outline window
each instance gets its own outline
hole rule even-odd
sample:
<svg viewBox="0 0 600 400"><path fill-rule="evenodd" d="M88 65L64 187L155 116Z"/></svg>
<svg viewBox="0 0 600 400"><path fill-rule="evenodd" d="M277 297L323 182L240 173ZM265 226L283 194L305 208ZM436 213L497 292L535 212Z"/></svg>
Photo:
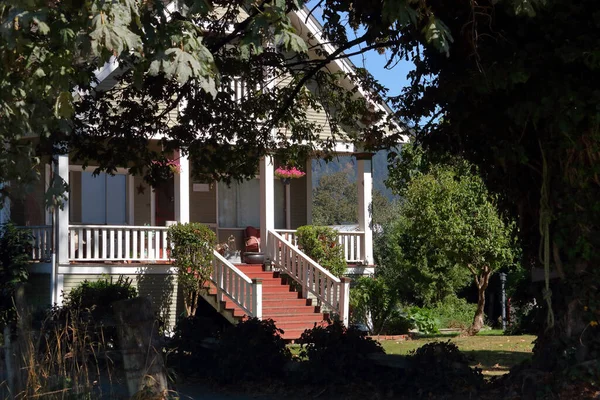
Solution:
<svg viewBox="0 0 600 400"><path fill-rule="evenodd" d="M118 174L113 176L103 173L95 176L90 172L83 171L81 177L82 223L93 224L100 224L123 225L127 223L126 208L126 175Z"/></svg>
<svg viewBox="0 0 600 400"><path fill-rule="evenodd" d="M232 183L229 187L224 183L220 182L218 185L218 223L220 228L244 228L248 226L260 227L260 179L252 179L241 183ZM285 227L285 216L284 187L277 178L275 182L274 192L275 210L267 210L275 213L275 228Z"/></svg>

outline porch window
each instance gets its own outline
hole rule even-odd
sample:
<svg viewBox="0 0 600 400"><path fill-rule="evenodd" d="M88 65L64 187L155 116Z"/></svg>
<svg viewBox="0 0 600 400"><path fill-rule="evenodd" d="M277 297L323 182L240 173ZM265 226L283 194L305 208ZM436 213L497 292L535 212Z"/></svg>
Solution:
<svg viewBox="0 0 600 400"><path fill-rule="evenodd" d="M81 179L82 223L95 224L123 225L127 223L126 212L126 175L122 174L111 175L104 173L95 176L90 172L83 171L81 174Z"/></svg>
<svg viewBox="0 0 600 400"><path fill-rule="evenodd" d="M252 179L241 183L233 183L229 187L226 183L219 182L218 187L218 222L220 228L244 228L248 226L260 227L260 183L259 179ZM267 210L267 212L274 212L275 216L275 228L280 228L285 227L285 214L284 187L277 179L274 189L275 205L275 210Z"/></svg>

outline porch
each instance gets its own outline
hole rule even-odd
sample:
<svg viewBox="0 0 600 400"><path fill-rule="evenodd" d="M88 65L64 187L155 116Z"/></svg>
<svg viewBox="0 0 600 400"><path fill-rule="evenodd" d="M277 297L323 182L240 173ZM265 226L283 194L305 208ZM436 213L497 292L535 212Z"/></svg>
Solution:
<svg viewBox="0 0 600 400"><path fill-rule="evenodd" d="M270 155L259 160L260 173L253 179L229 186L222 183L194 181L187 155L178 152L175 156L180 170L164 183L153 189L140 177L130 175L125 168L118 169L112 176L104 173L93 175L93 165L84 170L81 165L71 165L68 155L57 156L54 169L46 163L44 178L23 203L13 205L13 221L20 225L28 226L35 235L35 244L32 256L34 260L49 259L53 251L59 264L78 262L169 262L166 225L177 222L198 222L209 226L216 232L218 243L226 243L234 257L245 250L245 229L250 226L259 228L262 253L268 247L268 230L278 231L296 245L295 228L312 223L312 194L313 190L311 160L306 162L306 176L285 185L273 175L277 162ZM370 155L356 154L358 178L359 222L355 230L340 232L339 240L344 249L346 260L352 266L373 267L373 260L370 206L372 196L371 165ZM54 212L43 207L43 194L50 186L54 175L60 176L70 187L67 201ZM56 231L53 246L51 225L53 220Z"/></svg>
<svg viewBox="0 0 600 400"><path fill-rule="evenodd" d="M90 225L80 224L68 226L68 264L97 263L118 263L129 264L133 263L160 264L170 263L170 244L167 236L168 226ZM52 255L55 251L52 245L52 226L48 225L41 226L26 226L20 228L31 231L33 242L31 253L31 260L39 262L50 262ZM338 231L338 241L344 250L345 261L350 265L359 264L363 261L364 243L364 231ZM290 229L275 229L274 231L295 246L297 246L296 230ZM231 228L224 231L230 232ZM217 227L211 227L216 231Z"/></svg>

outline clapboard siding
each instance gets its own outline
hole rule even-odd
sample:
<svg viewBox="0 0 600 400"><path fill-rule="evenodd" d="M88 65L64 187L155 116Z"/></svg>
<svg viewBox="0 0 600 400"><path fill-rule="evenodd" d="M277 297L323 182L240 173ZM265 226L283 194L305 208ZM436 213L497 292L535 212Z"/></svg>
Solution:
<svg viewBox="0 0 600 400"><path fill-rule="evenodd" d="M140 274L136 275L122 275L131 279L140 296L149 297L158 314L169 328L175 327L177 315L177 284L175 276L166 274ZM116 281L120 275L72 274L64 274L64 293L67 294L75 287L84 281L96 281L106 276Z"/></svg>

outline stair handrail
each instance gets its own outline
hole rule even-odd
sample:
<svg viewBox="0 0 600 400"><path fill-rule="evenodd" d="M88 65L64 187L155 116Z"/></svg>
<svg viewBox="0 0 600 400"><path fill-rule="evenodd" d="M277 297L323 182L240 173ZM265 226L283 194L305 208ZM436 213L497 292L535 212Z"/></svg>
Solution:
<svg viewBox="0 0 600 400"><path fill-rule="evenodd" d="M305 299L310 292L320 301L330 307L339 314L341 320L347 327L349 315L349 295L350 279L345 277L339 278L310 258L291 242L282 237L279 233L269 229L267 245L269 258L277 267L302 286L302 295Z"/></svg>
<svg viewBox="0 0 600 400"><path fill-rule="evenodd" d="M217 292L217 306L220 307L220 302L224 300L225 295L251 317L262 319L262 279L258 278L254 279L250 278L214 249L213 251L213 272L211 276L211 282L215 285Z"/></svg>

